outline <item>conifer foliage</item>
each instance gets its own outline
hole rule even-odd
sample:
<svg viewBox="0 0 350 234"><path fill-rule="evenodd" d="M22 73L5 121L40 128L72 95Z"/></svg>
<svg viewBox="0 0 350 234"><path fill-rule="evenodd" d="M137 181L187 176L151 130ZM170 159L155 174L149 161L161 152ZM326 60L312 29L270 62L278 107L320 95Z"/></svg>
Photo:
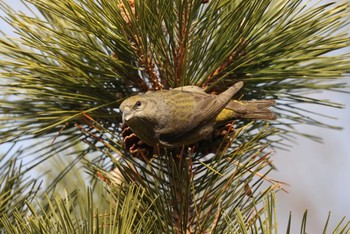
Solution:
<svg viewBox="0 0 350 234"><path fill-rule="evenodd" d="M271 154L274 147L283 147L299 134L319 141L317 137L294 131L294 124L307 124L322 127L338 128L317 120L317 113L310 113L296 104L303 103L340 108L340 103L310 98L305 94L326 90L345 91L347 86L341 79L350 69L350 54L331 53L350 46L348 30L350 3L326 3L313 5L300 0L113 0L66 0L62 1L26 0L22 3L33 13L24 14L9 7L4 1L0 0L0 8L5 14L3 21L12 27L17 37L3 35L0 40L0 146L12 146L7 152L0 152L0 230L9 233L85 233L89 232L118 233L270 233L277 230L274 205L274 192L286 189L284 183L269 177L269 172L274 169ZM136 93L192 85L204 88L206 92L219 93L238 81L244 81L244 87L238 99L273 99L277 102L274 109L279 118L269 123L261 121L248 122L237 120L222 128L218 137L194 146L172 149L152 148L142 143L123 123L119 105L124 99ZM335 231L345 232L350 224L341 221ZM305 232L306 214L302 224Z"/></svg>

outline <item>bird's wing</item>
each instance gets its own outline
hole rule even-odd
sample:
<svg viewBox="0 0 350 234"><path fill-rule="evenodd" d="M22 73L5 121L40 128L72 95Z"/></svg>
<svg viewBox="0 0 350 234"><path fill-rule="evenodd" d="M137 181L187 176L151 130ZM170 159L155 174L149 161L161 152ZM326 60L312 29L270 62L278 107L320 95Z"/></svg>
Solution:
<svg viewBox="0 0 350 234"><path fill-rule="evenodd" d="M205 93L203 89L197 86L181 86L183 87L179 87L172 89L174 90L178 90L186 92L195 93L197 93L207 95L207 93Z"/></svg>
<svg viewBox="0 0 350 234"><path fill-rule="evenodd" d="M204 92L191 92L186 90L183 92L188 92L188 95L192 98L192 102L196 104L192 106L195 107L191 110L191 115L189 115L187 119L179 119L177 123L173 123L170 128L164 128L160 130L159 135L170 135L183 134L192 130L202 124L204 124L209 121L213 120L228 103L231 99L234 94L238 92L241 87L243 86L243 82L238 82L222 93L218 95L211 95Z"/></svg>
<svg viewBox="0 0 350 234"><path fill-rule="evenodd" d="M226 105L225 109L232 110L232 118L253 119L272 120L276 119L276 115L270 110L268 108L274 105L276 101L272 100L258 100L240 101L232 100Z"/></svg>
<svg viewBox="0 0 350 234"><path fill-rule="evenodd" d="M189 126L193 127L197 127L196 126L203 122L209 121L215 118L220 112L230 101L233 96L242 88L243 84L243 82L237 82L232 86L228 89L222 93L218 95L206 95L205 99L200 97L197 101L196 109L194 112L193 123ZM200 96L199 93L194 94L196 97Z"/></svg>

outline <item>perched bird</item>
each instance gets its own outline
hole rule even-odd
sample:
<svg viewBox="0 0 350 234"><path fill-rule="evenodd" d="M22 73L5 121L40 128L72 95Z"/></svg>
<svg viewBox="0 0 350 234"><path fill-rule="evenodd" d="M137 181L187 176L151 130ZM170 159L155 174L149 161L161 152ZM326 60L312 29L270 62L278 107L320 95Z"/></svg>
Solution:
<svg viewBox="0 0 350 234"><path fill-rule="evenodd" d="M123 113L123 120L142 141L151 146L158 145L170 148L193 144L204 139L208 139L217 128L237 118L246 119L253 119L272 120L276 118L275 114L268 109L276 102L272 100L240 101L230 99L243 87L243 82L238 82L219 95L205 93L200 87L194 86L189 86L179 87L171 90L151 91L133 96L129 97L121 103L120 109Z"/></svg>

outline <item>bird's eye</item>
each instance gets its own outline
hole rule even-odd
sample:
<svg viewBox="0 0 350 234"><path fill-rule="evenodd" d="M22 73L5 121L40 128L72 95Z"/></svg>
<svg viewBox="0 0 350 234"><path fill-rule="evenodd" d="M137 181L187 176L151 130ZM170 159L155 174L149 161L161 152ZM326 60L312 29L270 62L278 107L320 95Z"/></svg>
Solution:
<svg viewBox="0 0 350 234"><path fill-rule="evenodd" d="M135 104L136 107L139 107L143 104L139 101L137 101Z"/></svg>

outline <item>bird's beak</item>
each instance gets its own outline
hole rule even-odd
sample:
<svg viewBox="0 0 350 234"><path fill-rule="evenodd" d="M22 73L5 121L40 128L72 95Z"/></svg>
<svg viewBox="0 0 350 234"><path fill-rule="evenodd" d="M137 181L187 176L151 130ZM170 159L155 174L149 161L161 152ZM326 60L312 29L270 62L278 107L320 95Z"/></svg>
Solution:
<svg viewBox="0 0 350 234"><path fill-rule="evenodd" d="M125 112L123 112L122 117L122 122L125 123L125 114L126 116Z"/></svg>
<svg viewBox="0 0 350 234"><path fill-rule="evenodd" d="M125 116L124 118L125 113L123 111L122 116L122 123L125 123L125 119L124 121Z"/></svg>
<svg viewBox="0 0 350 234"><path fill-rule="evenodd" d="M129 114L130 108L125 108L127 107L123 108L122 113L122 119L123 123L124 123L129 120Z"/></svg>

